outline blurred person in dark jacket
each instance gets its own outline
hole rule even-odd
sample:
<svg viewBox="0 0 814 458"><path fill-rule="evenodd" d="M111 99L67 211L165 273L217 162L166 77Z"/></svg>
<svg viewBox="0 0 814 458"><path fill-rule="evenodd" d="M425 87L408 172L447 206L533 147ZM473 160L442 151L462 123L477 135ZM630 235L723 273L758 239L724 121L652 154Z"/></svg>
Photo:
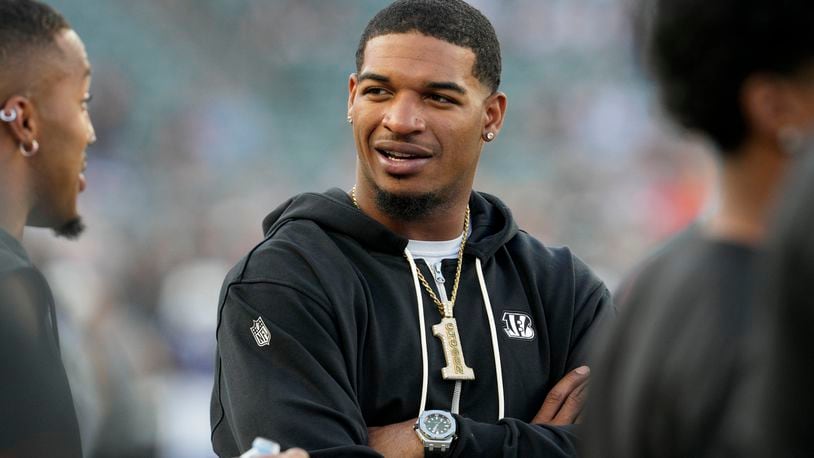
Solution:
<svg viewBox="0 0 814 458"><path fill-rule="evenodd" d="M814 138L809 137L806 142L808 149L800 158L785 190L788 197L778 204L776 223L771 229L766 249L766 258L761 267L761 287L756 295L755 318L748 339L749 358L746 364L749 380L738 394L738 403L729 414L731 421L730 438L739 456L758 457L773 456L795 458L814 457L814 444L811 439L811 413L814 408L814 371L811 367L814 345L811 340L814 327L814 297L810 291L814 281L814 168Z"/></svg>
<svg viewBox="0 0 814 458"><path fill-rule="evenodd" d="M676 237L638 267L615 295L621 316L612 332L598 344L591 397L586 414L586 455L592 457L681 457L717 456L725 452L726 413L733 405L733 394L743 378L743 339L750 322L754 290L768 219L791 158L800 148L800 140L814 124L814 42L810 36L810 22L814 15L814 2L803 0L641 0L638 5L638 27L646 61L657 82L665 109L686 129L703 134L715 147L720 166L719 203L711 214Z"/></svg>
<svg viewBox="0 0 814 458"><path fill-rule="evenodd" d="M44 277L31 262L21 244L25 225L52 228L60 236L75 238L82 232L83 226L77 210L77 196L84 188L85 148L96 139L87 110L91 69L82 41L60 14L47 6L32 0L0 0L0 375L0 456L82 456L77 419L68 381L61 361L53 298Z"/></svg>

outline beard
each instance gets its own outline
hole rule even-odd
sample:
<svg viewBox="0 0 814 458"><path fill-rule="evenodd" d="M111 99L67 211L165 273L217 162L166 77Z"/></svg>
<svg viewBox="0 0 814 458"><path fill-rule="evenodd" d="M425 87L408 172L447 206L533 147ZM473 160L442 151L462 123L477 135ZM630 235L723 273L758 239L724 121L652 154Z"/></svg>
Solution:
<svg viewBox="0 0 814 458"><path fill-rule="evenodd" d="M75 240L80 236L85 229L85 225L80 217L78 216L69 220L60 226L52 229L57 237L63 237L70 240Z"/></svg>
<svg viewBox="0 0 814 458"><path fill-rule="evenodd" d="M378 209L384 213L394 218L401 220L407 220L420 219L425 217L437 210L445 204L445 200L436 192L431 192L416 194L401 195L388 192L378 187L375 187L375 202Z"/></svg>

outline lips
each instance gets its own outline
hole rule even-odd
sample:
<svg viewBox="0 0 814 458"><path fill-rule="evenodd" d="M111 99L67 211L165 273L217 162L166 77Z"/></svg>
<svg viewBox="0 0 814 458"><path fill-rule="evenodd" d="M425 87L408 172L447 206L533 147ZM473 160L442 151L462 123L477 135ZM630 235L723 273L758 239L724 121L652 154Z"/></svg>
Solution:
<svg viewBox="0 0 814 458"><path fill-rule="evenodd" d="M389 174L397 176L405 176L419 173L433 157L433 153L430 149L411 143L399 142L389 141L379 141L374 143L374 150L378 153L380 161L385 171Z"/></svg>
<svg viewBox="0 0 814 458"><path fill-rule="evenodd" d="M373 147L382 154L384 154L398 158L427 158L433 156L433 152L431 149L415 143L387 140L378 140L373 142Z"/></svg>
<svg viewBox="0 0 814 458"><path fill-rule="evenodd" d="M396 151L389 150L377 149L377 152L391 159L396 160L405 160L418 159L423 157L418 155Z"/></svg>
<svg viewBox="0 0 814 458"><path fill-rule="evenodd" d="M87 186L87 182L86 177L84 173L87 167L87 163L83 163L83 167L81 171L78 176L78 182L79 192L83 192Z"/></svg>

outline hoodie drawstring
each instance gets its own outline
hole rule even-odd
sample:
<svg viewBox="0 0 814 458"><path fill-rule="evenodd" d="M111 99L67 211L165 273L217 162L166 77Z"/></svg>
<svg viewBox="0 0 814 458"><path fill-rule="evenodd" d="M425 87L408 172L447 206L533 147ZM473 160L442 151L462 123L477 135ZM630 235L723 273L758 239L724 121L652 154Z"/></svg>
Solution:
<svg viewBox="0 0 814 458"><path fill-rule="evenodd" d="M414 282L414 289L416 293L418 315L419 319L420 335L423 371L422 378L422 391L420 405L418 415L419 416L425 411L428 385L428 356L426 338L426 333L423 306L422 292L417 274L417 267L414 259L409 250L405 247L404 254L407 259L410 266Z"/></svg>
<svg viewBox="0 0 814 458"><path fill-rule="evenodd" d="M476 257L476 268L481 289L484 305L489 322L495 366L498 396L498 420L504 419L504 393L503 386L502 367L498 342L495 322L484 278L480 259Z"/></svg>
<svg viewBox="0 0 814 458"><path fill-rule="evenodd" d="M422 385L421 398L418 416L425 411L428 386L428 356L423 306L422 292L417 274L417 267L414 259L409 250L405 247L404 254L410 266L413 278L419 322L422 359ZM504 416L504 393L501 361L495 322L484 278L480 259L476 257L476 268L484 304L489 323L495 366L498 396L498 420L502 420ZM460 391L460 385L456 385L456 391ZM455 405L456 414L458 409Z"/></svg>

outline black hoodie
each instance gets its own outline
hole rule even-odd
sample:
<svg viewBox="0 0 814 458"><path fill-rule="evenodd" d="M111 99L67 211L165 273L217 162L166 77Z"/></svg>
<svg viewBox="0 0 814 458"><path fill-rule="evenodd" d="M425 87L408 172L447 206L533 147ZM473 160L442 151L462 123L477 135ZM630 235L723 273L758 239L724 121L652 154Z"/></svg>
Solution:
<svg viewBox="0 0 814 458"><path fill-rule="evenodd" d="M235 456L248 449L256 435L306 449L314 456L380 456L367 445L367 428L401 422L418 416L422 400L425 360L427 366L426 409L450 409L454 382L443 380L440 372L445 363L440 341L429 330L441 319L434 303L418 284L405 254L408 241L356 209L344 190L333 189L323 194L306 193L288 200L264 219L265 239L230 271L221 290L217 336L217 362L211 412L213 448L219 456ZM473 192L470 199L471 235L466 246L455 312L466 362L475 371L476 380L463 383L454 456L574 456L576 446L572 429L529 424L551 387L570 370L586 362L586 345L602 321L613 312L606 286L566 248L549 249L517 227L508 208L494 196ZM455 277L456 260L443 261L445 277ZM417 288L423 302L424 334L420 325ZM425 277L432 278L426 263L416 260ZM422 357L421 338L426 340L427 360ZM491 321L484 304L491 303ZM498 383L497 371L502 371L502 384ZM499 419L500 404L505 412Z"/></svg>

